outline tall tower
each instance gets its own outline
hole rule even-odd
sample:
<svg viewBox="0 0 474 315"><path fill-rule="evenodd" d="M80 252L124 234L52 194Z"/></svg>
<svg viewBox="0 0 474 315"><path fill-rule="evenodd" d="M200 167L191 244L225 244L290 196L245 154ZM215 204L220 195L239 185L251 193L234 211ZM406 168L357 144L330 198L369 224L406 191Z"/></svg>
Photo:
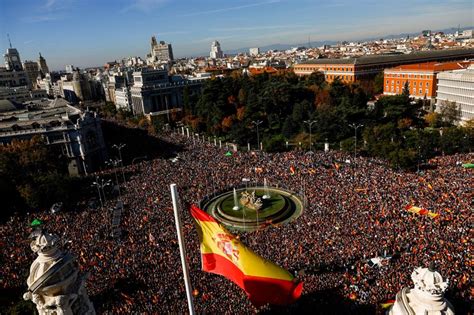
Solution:
<svg viewBox="0 0 474 315"><path fill-rule="evenodd" d="M50 72L46 62L45 58L39 53L38 65L40 70L44 76L45 75Z"/></svg>
<svg viewBox="0 0 474 315"><path fill-rule="evenodd" d="M60 247L60 242L59 238L40 229L35 229L30 236L33 240L30 247L38 256L32 264L30 270L29 276L27 280L28 290L23 296L24 299L33 301L36 305L39 315L45 315L62 314L66 315L79 314L95 314L94 308L88 297L85 286L87 275L80 272L76 259L70 254L64 251Z"/></svg>
<svg viewBox="0 0 474 315"><path fill-rule="evenodd" d="M210 57L214 59L223 58L223 53L220 46L220 43L216 40L217 41L213 41L211 45Z"/></svg>

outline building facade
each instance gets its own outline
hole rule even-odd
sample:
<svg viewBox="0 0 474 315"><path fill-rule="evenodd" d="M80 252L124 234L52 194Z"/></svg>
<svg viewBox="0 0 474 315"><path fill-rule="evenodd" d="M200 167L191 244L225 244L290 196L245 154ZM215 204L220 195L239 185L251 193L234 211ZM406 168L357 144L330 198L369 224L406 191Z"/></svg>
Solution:
<svg viewBox="0 0 474 315"><path fill-rule="evenodd" d="M29 83L28 75L24 70L21 61L20 56L17 49L9 47L4 55L5 64L5 68L0 68L0 87L8 87L27 86Z"/></svg>
<svg viewBox="0 0 474 315"><path fill-rule="evenodd" d="M5 65L7 70L12 71L19 71L23 70L23 69L19 53L16 48L14 48L10 47L10 49L9 47L4 55Z"/></svg>
<svg viewBox="0 0 474 315"><path fill-rule="evenodd" d="M17 87L0 87L0 100L8 100L18 102L24 102L28 100L33 100L37 99L48 98L46 90L39 89L31 90L26 86L21 86Z"/></svg>
<svg viewBox="0 0 474 315"><path fill-rule="evenodd" d="M221 49L220 43L217 40L212 42L211 47L210 54L210 58L217 59L223 58L224 56L223 52Z"/></svg>
<svg viewBox="0 0 474 315"><path fill-rule="evenodd" d="M27 75L29 83L29 87L34 89L37 85L36 83L38 76L40 73L39 67L37 62L31 61L27 61L23 62L23 68Z"/></svg>
<svg viewBox="0 0 474 315"><path fill-rule="evenodd" d="M425 51L408 54L394 55L386 55L364 56L356 58L336 59L317 59L294 65L293 69L296 75L308 75L314 72L319 72L323 73L327 82L332 82L337 78L343 82L348 83L371 79L376 75L385 69L407 64L431 62L462 61L468 59L474 58L474 49L468 49L438 50L429 51Z"/></svg>
<svg viewBox="0 0 474 315"><path fill-rule="evenodd" d="M257 48L250 48L249 51L250 56L256 56L260 54L260 50L257 46Z"/></svg>
<svg viewBox="0 0 474 315"><path fill-rule="evenodd" d="M167 70L157 69L143 69L133 73L134 83L130 89L132 105L133 115L158 114L164 114L168 115L172 112L180 111L182 109L184 88L187 86L191 94L201 90L202 80L187 80L183 79L174 81L169 78Z"/></svg>
<svg viewBox="0 0 474 315"><path fill-rule="evenodd" d="M39 70L41 71L42 75L47 75L45 74L49 73L49 67L47 65L45 58L39 52L39 57L38 62Z"/></svg>
<svg viewBox="0 0 474 315"><path fill-rule="evenodd" d="M147 60L149 64L155 64L166 63L170 62L174 60L173 52L171 44L169 44L163 41L161 41L158 43L155 36L152 36L151 41L151 52L148 56L148 60Z"/></svg>
<svg viewBox="0 0 474 315"><path fill-rule="evenodd" d="M467 69L442 72L438 74L436 105L436 109L439 111L445 102L454 102L460 107L461 113L461 123L474 118L474 65L470 65Z"/></svg>
<svg viewBox="0 0 474 315"><path fill-rule="evenodd" d="M394 68L384 69L384 95L394 95L402 93L407 82L411 98L412 97L420 99L425 98L429 100L434 100L436 96L437 84L437 74L443 71L463 69L467 68L471 63L468 61L462 61L458 62L435 63L435 62L404 65Z"/></svg>
<svg viewBox="0 0 474 315"><path fill-rule="evenodd" d="M83 111L69 105L63 98L53 100L46 100L34 101L23 104L14 103L6 100L0 101L0 143L6 145L14 139L22 140L29 139L36 135L43 137L47 145L51 146L68 159L68 166L70 174L87 174L94 171L99 170L106 158L106 149L102 133L100 117L95 112Z"/></svg>

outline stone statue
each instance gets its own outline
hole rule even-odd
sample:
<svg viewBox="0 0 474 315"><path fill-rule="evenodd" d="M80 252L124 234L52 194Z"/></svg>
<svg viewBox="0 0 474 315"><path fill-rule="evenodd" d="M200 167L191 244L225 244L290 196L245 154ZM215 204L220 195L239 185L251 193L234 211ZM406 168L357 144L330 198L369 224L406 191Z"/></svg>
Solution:
<svg viewBox="0 0 474 315"><path fill-rule="evenodd" d="M79 275L79 269L74 257L63 251L60 247L59 238L40 229L36 229L29 235L32 240L30 247L38 256L32 264L30 268L30 273L27 280L28 290L23 296L24 300L30 300L35 303L39 314L58 315L87 314L95 314L94 308L88 297L87 293L84 286L87 275Z"/></svg>
<svg viewBox="0 0 474 315"><path fill-rule="evenodd" d="M415 269L411 276L414 283L414 288L404 288L397 293L395 302L391 309L388 312L389 315L413 315L417 314L438 315L448 315L455 314L452 305L444 297L444 293L448 286L448 281L444 281L440 274L434 270L434 265L431 263L429 268L423 268L419 267Z"/></svg>
<svg viewBox="0 0 474 315"><path fill-rule="evenodd" d="M256 210L260 210L263 204L261 198L257 198L255 194L255 190L251 193L245 191L241 194L241 198L240 201L241 205L250 209Z"/></svg>

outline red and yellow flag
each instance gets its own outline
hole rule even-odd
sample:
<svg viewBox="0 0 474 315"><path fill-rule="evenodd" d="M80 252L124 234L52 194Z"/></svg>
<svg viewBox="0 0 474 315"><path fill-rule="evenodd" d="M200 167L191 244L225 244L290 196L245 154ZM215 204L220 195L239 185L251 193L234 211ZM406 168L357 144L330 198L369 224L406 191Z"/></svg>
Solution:
<svg viewBox="0 0 474 315"><path fill-rule="evenodd" d="M290 166L290 167L289 171L290 169L290 174L293 175L296 173L295 168L294 166Z"/></svg>
<svg viewBox="0 0 474 315"><path fill-rule="evenodd" d="M251 302L256 306L260 306L266 304L286 305L295 301L300 297L304 283L297 281L288 271L261 257L241 243L236 237L231 234L224 228L211 216L194 205L191 208L191 213L197 223L197 228L201 243L201 248L202 270L221 275L232 281L244 290L247 294Z"/></svg>

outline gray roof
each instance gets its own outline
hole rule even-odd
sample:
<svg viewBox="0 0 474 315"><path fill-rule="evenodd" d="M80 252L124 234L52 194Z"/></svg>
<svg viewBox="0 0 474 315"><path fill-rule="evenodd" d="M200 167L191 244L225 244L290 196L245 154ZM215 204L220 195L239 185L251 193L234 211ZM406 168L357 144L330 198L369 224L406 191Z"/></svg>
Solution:
<svg viewBox="0 0 474 315"><path fill-rule="evenodd" d="M424 62L437 60L439 58L447 58L451 57L458 58L474 58L474 49L462 49L440 50L435 50L415 52L410 54L405 54L401 55L397 54L391 55L371 55L352 58L328 59L321 59L309 60L301 64L345 64L364 65L388 63L407 62L419 62L420 58Z"/></svg>
<svg viewBox="0 0 474 315"><path fill-rule="evenodd" d="M20 108L20 104L17 104L9 100L3 99L1 100L0 101L0 113L5 112L14 111Z"/></svg>

